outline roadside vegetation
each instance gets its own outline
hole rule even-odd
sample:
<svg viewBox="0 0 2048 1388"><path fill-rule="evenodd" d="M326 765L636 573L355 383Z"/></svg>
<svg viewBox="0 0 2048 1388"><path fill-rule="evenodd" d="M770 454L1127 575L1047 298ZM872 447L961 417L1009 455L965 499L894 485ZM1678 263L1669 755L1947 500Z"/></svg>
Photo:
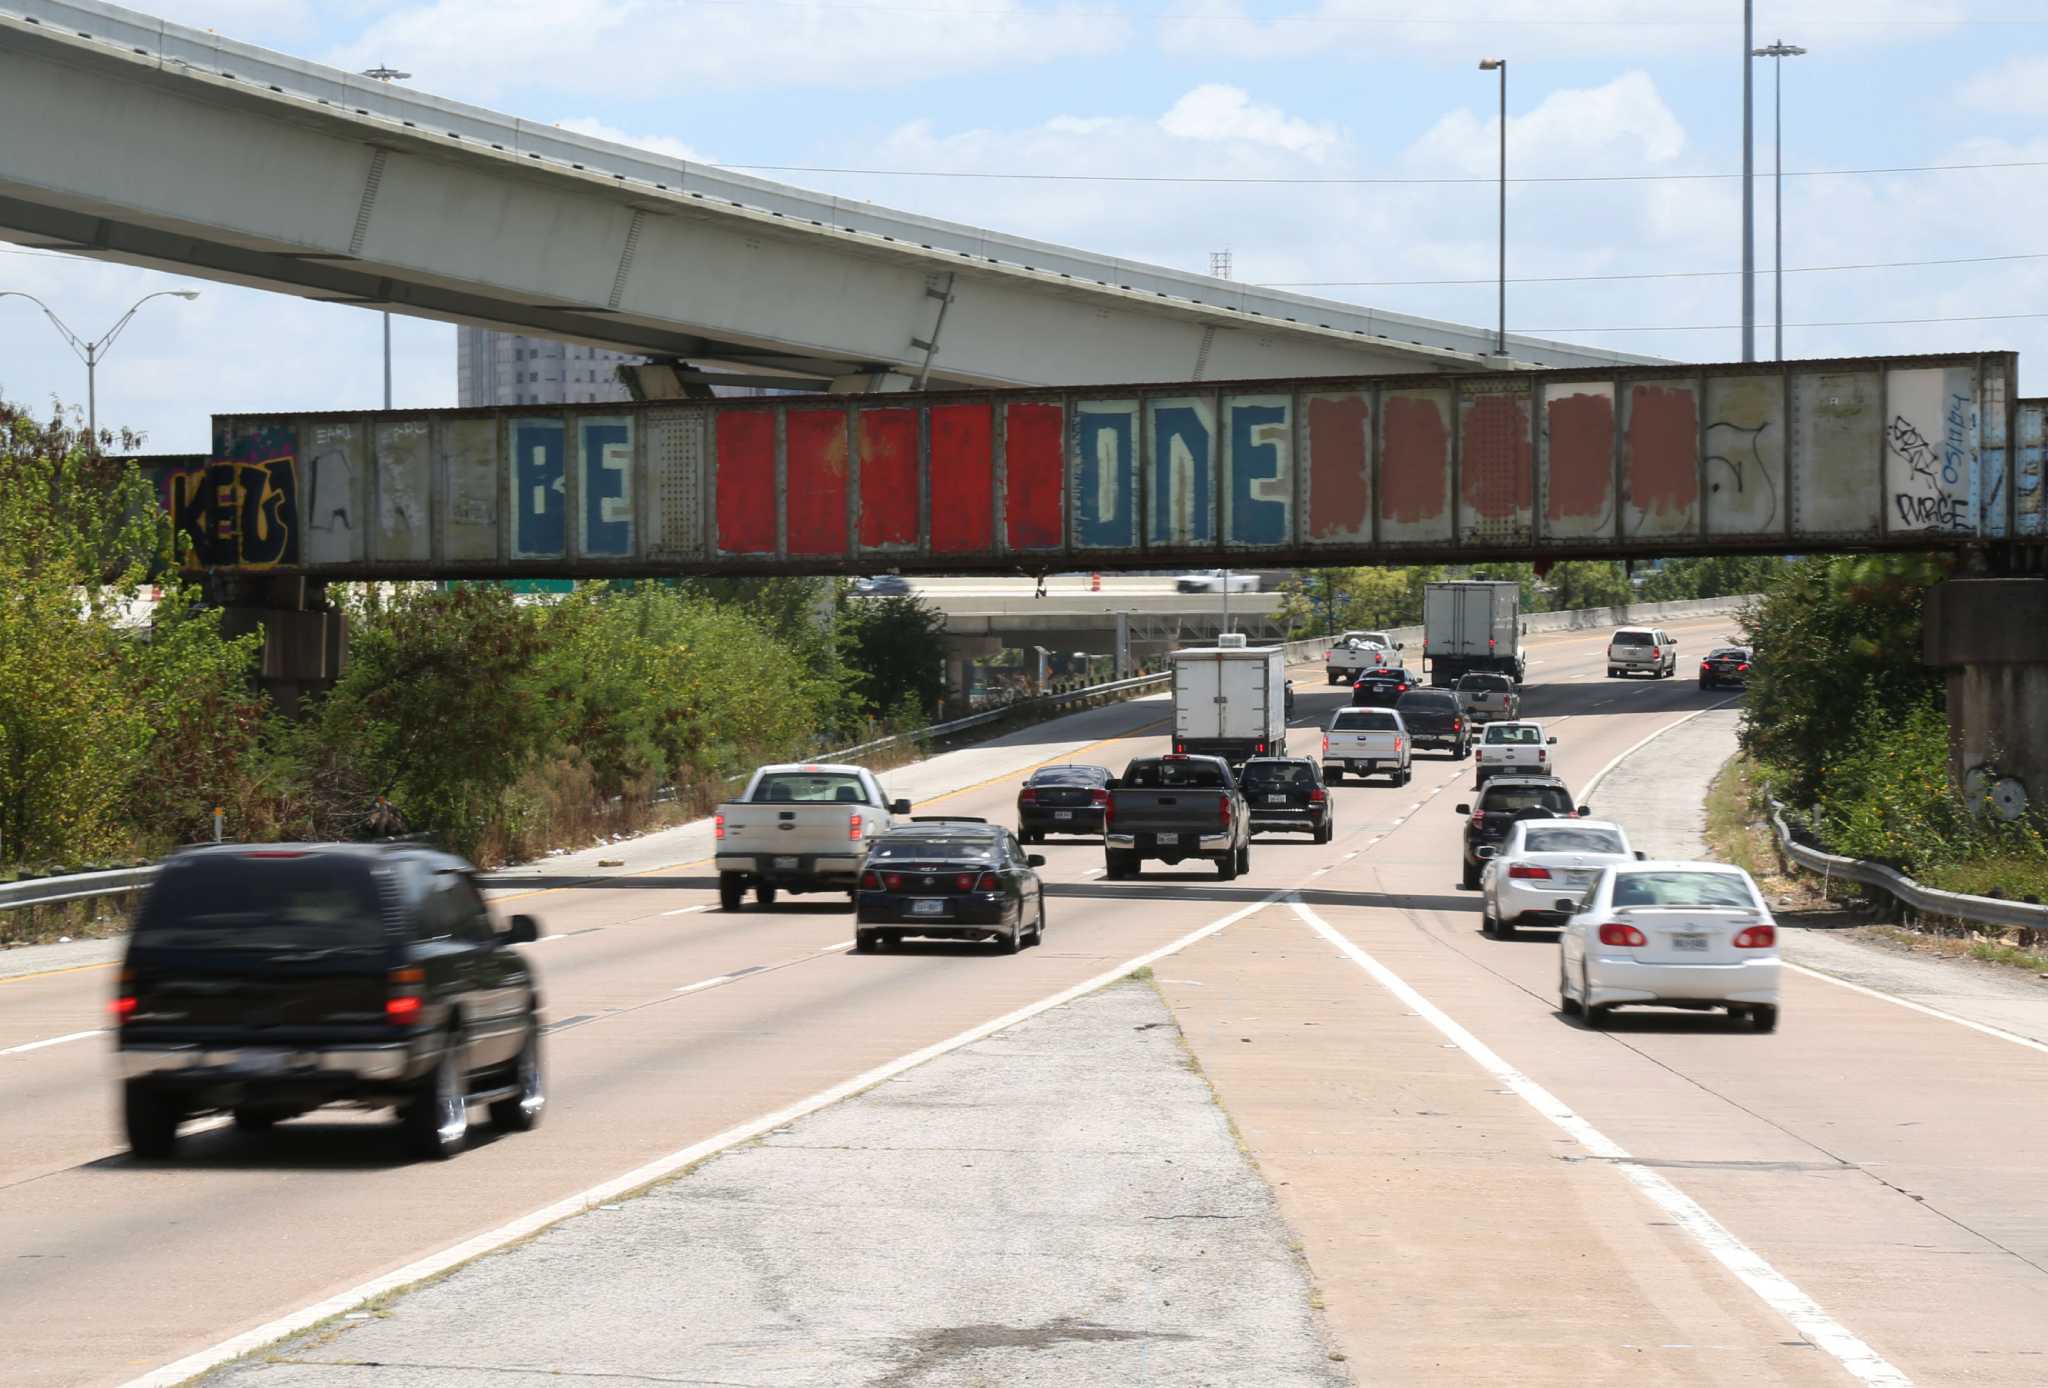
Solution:
<svg viewBox="0 0 2048 1388"><path fill-rule="evenodd" d="M665 815L696 813L723 794L725 779L765 760L796 759L929 721L943 690L938 615L913 598L853 599L836 579L772 579L588 585L549 601L528 602L492 585L332 584L327 599L349 619L350 663L339 682L288 720L256 691L261 637L229 637L198 586L179 578L171 529L144 477L91 451L77 428L0 407L0 879L152 859L177 844L210 839L216 805L231 839L350 838L402 830L426 832L482 862L506 861L645 827Z"/></svg>

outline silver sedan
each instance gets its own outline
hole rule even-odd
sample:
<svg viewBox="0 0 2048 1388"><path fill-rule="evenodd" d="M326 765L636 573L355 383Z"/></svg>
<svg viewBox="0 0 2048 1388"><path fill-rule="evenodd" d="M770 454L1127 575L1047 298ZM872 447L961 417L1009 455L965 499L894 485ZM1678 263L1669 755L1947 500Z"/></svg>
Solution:
<svg viewBox="0 0 2048 1388"><path fill-rule="evenodd" d="M1514 938L1518 924L1560 925L1566 916L1556 908L1560 897L1580 897L1608 865L1630 863L1644 856L1632 849L1624 830L1614 822L1584 819L1535 818L1514 822L1500 846L1483 845L1476 851L1485 863L1480 883L1483 896L1482 931L1498 939Z"/></svg>

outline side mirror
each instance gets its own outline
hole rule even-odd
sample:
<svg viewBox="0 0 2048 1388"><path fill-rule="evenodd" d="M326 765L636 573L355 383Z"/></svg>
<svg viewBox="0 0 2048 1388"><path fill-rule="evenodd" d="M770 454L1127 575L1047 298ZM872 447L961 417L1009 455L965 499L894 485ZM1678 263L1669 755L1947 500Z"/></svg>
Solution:
<svg viewBox="0 0 2048 1388"><path fill-rule="evenodd" d="M525 914L517 914L512 917L510 923L509 942L513 944L533 944L542 936L540 924L535 917Z"/></svg>
<svg viewBox="0 0 2048 1388"><path fill-rule="evenodd" d="M1635 850L1633 855L1636 861L1647 861L1648 857L1647 852L1643 850Z"/></svg>
<svg viewBox="0 0 2048 1388"><path fill-rule="evenodd" d="M1592 813L1591 805L1580 805L1577 809L1578 817L1590 817Z"/></svg>
<svg viewBox="0 0 2048 1388"><path fill-rule="evenodd" d="M1405 643L1397 642L1394 645L1394 649L1399 650L1405 650Z"/></svg>
<svg viewBox="0 0 2048 1388"><path fill-rule="evenodd" d="M1026 861L1028 866L1034 868L1045 866L1046 859L1043 855L1035 854L1027 855Z"/></svg>
<svg viewBox="0 0 2048 1388"><path fill-rule="evenodd" d="M1481 860L1490 860L1498 857L1499 849L1493 844L1482 844L1475 849L1475 857Z"/></svg>
<svg viewBox="0 0 2048 1388"><path fill-rule="evenodd" d="M1577 902L1568 898L1559 898L1554 900L1553 906L1555 910L1567 916L1576 915L1578 907Z"/></svg>
<svg viewBox="0 0 2048 1388"><path fill-rule="evenodd" d="M1546 740L1547 745L1557 745L1557 738L1554 736L1549 736Z"/></svg>
<svg viewBox="0 0 2048 1388"><path fill-rule="evenodd" d="M1454 813L1462 816L1471 814L1471 806L1466 803L1461 803L1455 806Z"/></svg>
<svg viewBox="0 0 2048 1388"><path fill-rule="evenodd" d="M912 802L907 799L899 798L890 804L890 812L895 815L909 815L912 810Z"/></svg>

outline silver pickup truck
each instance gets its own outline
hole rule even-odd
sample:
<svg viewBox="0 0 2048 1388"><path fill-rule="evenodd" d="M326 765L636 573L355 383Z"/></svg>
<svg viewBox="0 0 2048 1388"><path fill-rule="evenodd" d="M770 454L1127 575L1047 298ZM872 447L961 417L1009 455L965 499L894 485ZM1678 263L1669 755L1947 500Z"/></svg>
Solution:
<svg viewBox="0 0 2048 1388"><path fill-rule="evenodd" d="M849 765L785 764L758 767L739 799L719 805L714 820L714 848L722 911L738 911L750 887L763 907L774 903L778 892L855 892L870 840L892 825L893 817L910 813L908 800L889 801L878 781L866 768Z"/></svg>
<svg viewBox="0 0 2048 1388"><path fill-rule="evenodd" d="M1468 721L1478 724L1519 718L1520 694L1513 677L1503 674L1484 672L1468 672L1460 676L1453 691Z"/></svg>

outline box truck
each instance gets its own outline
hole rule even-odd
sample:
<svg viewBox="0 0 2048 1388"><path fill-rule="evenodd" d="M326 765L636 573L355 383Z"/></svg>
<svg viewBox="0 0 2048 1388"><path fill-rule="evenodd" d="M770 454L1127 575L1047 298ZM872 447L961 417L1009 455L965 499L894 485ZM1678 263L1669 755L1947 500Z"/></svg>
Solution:
<svg viewBox="0 0 2048 1388"><path fill-rule="evenodd" d="M1521 683L1527 669L1520 644L1519 584L1514 582L1475 580L1428 584L1424 593L1424 652L1432 685L1452 686L1468 671L1502 673Z"/></svg>
<svg viewBox="0 0 2048 1388"><path fill-rule="evenodd" d="M1251 757L1286 755L1286 661L1282 647L1250 647L1243 633L1225 633L1215 646L1185 648L1171 653L1174 717L1173 751L1181 754L1222 756L1235 768Z"/></svg>

